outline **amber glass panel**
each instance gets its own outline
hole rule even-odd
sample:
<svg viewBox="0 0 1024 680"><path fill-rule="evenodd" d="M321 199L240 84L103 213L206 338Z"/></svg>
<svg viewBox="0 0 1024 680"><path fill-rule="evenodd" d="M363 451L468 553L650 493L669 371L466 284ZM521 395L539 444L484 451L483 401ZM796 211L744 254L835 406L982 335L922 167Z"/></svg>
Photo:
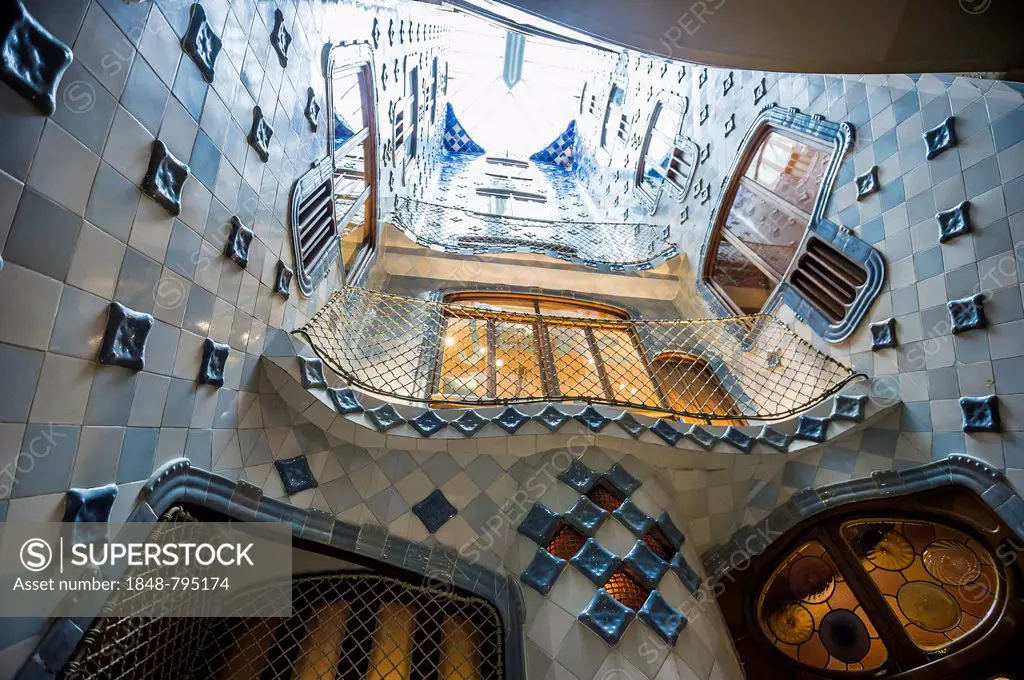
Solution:
<svg viewBox="0 0 1024 680"><path fill-rule="evenodd" d="M647 589L622 568L613 573L608 582L604 585L604 589L616 600L635 611L640 609L650 594Z"/></svg>
<svg viewBox="0 0 1024 680"><path fill-rule="evenodd" d="M764 635L781 651L797 661L814 668L847 671L868 671L881 667L888 657L886 648L863 608L822 544L811 540L791 553L772 575L759 598L758 607L759 624Z"/></svg>
<svg viewBox="0 0 1024 680"><path fill-rule="evenodd" d="M659 407L660 401L657 392L634 342L632 333L627 330L609 329L594 329L594 336L611 387L613 398L622 401L640 402L653 408Z"/></svg>
<svg viewBox="0 0 1024 680"><path fill-rule="evenodd" d="M600 507L609 512L614 512L624 501L621 495L607 487L603 484L599 483L592 488L586 495L593 502Z"/></svg>
<svg viewBox="0 0 1024 680"><path fill-rule="evenodd" d="M806 222L795 218L780 208L776 202L767 200L749 188L741 184L738 188L725 224L725 228L766 263L778 278L782 278L797 250L806 226Z"/></svg>
<svg viewBox="0 0 1024 680"><path fill-rule="evenodd" d="M747 168L744 176L755 181L806 213L812 212L829 158L829 154L810 145L786 136L776 131L770 131L764 138Z"/></svg>
<svg viewBox="0 0 1024 680"><path fill-rule="evenodd" d="M451 301L459 305L495 311L503 311L515 313L536 314L535 302L531 299L525 298L518 298L512 297L508 298L487 296L478 299L470 298L456 298Z"/></svg>
<svg viewBox="0 0 1024 680"><path fill-rule="evenodd" d="M745 424L744 420L728 418L740 415L737 406L721 382L718 376L705 361L689 357L670 355L656 358L652 363L652 371L665 397L666 405L673 410L708 413L723 417L723 422L729 422L733 424ZM705 419L692 419L683 418L684 422L704 423Z"/></svg>
<svg viewBox="0 0 1024 680"><path fill-rule="evenodd" d="M534 327L532 324L495 321L496 347L494 355L494 363L497 382L496 390L498 398L518 399L543 396L544 392Z"/></svg>
<svg viewBox="0 0 1024 680"><path fill-rule="evenodd" d="M571 559L583 546L586 541L586 537L573 527L567 524L563 524L556 533L547 548L550 553L565 560Z"/></svg>
<svg viewBox="0 0 1024 680"><path fill-rule="evenodd" d="M576 304L570 301L540 300L541 315L599 319L618 319L625 318L623 314L597 307Z"/></svg>
<svg viewBox="0 0 1024 680"><path fill-rule="evenodd" d="M447 395L456 395L470 397L486 397L488 393L489 350L487 336L487 324L486 320L455 318L450 318L448 322L443 345L440 392Z"/></svg>
<svg viewBox="0 0 1024 680"><path fill-rule="evenodd" d="M350 271L362 247L370 241L372 237L370 230L371 224L366 215L366 200L352 214L347 224L343 226L341 236L341 244L342 258L346 271Z"/></svg>
<svg viewBox="0 0 1024 680"><path fill-rule="evenodd" d="M590 349L586 329L582 327L546 324L550 342L556 376L561 394L576 397L593 397L602 398L606 396L596 365L596 359Z"/></svg>
<svg viewBox="0 0 1024 680"><path fill-rule="evenodd" d="M736 248L723 238L719 243L714 259L711 278L737 307L742 313L753 314L758 313L774 289L775 283L752 263Z"/></svg>
<svg viewBox="0 0 1024 680"><path fill-rule="evenodd" d="M922 649L930 651L942 649L978 626L994 609L999 588L999 577L994 558L981 544L959 531L935 523L882 519L868 519L845 523L841 529L842 535L914 643Z"/></svg>

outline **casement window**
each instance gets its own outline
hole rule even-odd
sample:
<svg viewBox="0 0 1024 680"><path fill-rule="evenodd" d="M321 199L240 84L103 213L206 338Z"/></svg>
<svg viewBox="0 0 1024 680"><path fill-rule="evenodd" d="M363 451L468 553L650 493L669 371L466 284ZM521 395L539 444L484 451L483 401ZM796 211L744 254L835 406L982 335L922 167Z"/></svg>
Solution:
<svg viewBox="0 0 1024 680"><path fill-rule="evenodd" d="M656 211L665 182L669 184L680 198L685 196L690 187L698 160L698 150L696 144L690 140L681 137L680 130L686 104L673 100L657 102L654 107L643 143L636 173L636 184L643 201L651 212Z"/></svg>
<svg viewBox="0 0 1024 680"><path fill-rule="evenodd" d="M610 149L615 137L623 141L628 135L628 117L624 114L622 109L625 97L625 91L617 85L613 85L609 94L601 134L601 146L606 149Z"/></svg>
<svg viewBox="0 0 1024 680"><path fill-rule="evenodd" d="M358 46L343 46L332 50L329 63L327 86L329 155L323 158L298 181L292 199L292 227L299 288L304 295L311 295L340 253L346 279L350 281L359 276L372 257L376 246L376 194L374 186L376 149L372 70L367 53Z"/></svg>
<svg viewBox="0 0 1024 680"><path fill-rule="evenodd" d="M408 70L405 96L398 103L393 124L393 134L395 154L402 153L402 159L399 165L401 169L400 176L402 184L405 184L408 166L416 156L418 149L419 86L418 67L414 66Z"/></svg>
<svg viewBox="0 0 1024 680"><path fill-rule="evenodd" d="M438 87L438 57L433 57L431 64L431 77L430 100L430 121L432 125L436 122L437 101Z"/></svg>
<svg viewBox="0 0 1024 680"><path fill-rule="evenodd" d="M551 212L547 197L538 193L501 187L483 187L475 189L475 193L478 201L477 211L498 216L537 219L545 220L551 218Z"/></svg>

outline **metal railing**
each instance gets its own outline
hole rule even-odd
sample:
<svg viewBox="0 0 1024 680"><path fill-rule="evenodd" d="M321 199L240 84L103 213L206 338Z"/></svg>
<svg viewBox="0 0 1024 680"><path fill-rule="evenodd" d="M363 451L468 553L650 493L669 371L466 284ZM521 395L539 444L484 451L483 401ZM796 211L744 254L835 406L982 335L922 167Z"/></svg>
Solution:
<svg viewBox="0 0 1024 680"><path fill-rule="evenodd" d="M399 296L350 286L334 293L325 306L295 332L306 339L323 362L353 386L394 400L435 405L479 406L551 401L603 404L709 422L738 422L748 419L778 419L798 413L832 395L856 376L850 369L808 344L772 315L688 320L612 320L513 313Z"/></svg>
<svg viewBox="0 0 1024 680"><path fill-rule="evenodd" d="M542 254L579 264L625 270L650 268L677 254L677 249L669 240L669 227L643 223L579 222L551 221L494 215L456 207L424 202L406 197L397 197L392 222L411 239L422 245L443 251L464 254L519 252Z"/></svg>

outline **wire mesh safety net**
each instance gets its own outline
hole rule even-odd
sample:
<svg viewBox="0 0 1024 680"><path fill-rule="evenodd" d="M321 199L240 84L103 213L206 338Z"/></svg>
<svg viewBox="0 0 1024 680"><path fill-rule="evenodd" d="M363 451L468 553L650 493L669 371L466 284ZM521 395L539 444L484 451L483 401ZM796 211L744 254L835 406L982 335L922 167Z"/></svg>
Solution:
<svg viewBox="0 0 1024 680"><path fill-rule="evenodd" d="M282 597L291 599L293 614L288 617L229 617L230 611L222 609L224 617L97 617L60 676L64 680L115 680L144 678L148 680L250 680L254 678L286 680L479 680L504 677L503 628L497 611L486 601L452 592L450 587L414 584L376 573L340 571L328 574L295 577L291 582L271 584L244 594L246 612L252 611L254 601L272 612ZM181 601L181 592L164 602ZM201 591L191 597L204 598Z"/></svg>
<svg viewBox="0 0 1024 680"><path fill-rule="evenodd" d="M347 287L335 292L323 308L295 333L305 337L321 360L351 385L398 401L447 405L479 406L548 401L606 404L646 412L677 415L688 421L743 424L747 419L775 419L798 413L830 396L856 376L850 369L813 347L772 315L686 320L633 320L586 318L511 312L393 295L363 288Z"/></svg>
<svg viewBox="0 0 1024 680"><path fill-rule="evenodd" d="M643 267L657 259L674 256L676 249L670 241L667 226L642 223L553 221L498 215L451 206L431 203L405 197L398 197L394 212L393 223L415 241L423 245L449 252L478 254L508 252L534 252L578 263L627 268Z"/></svg>

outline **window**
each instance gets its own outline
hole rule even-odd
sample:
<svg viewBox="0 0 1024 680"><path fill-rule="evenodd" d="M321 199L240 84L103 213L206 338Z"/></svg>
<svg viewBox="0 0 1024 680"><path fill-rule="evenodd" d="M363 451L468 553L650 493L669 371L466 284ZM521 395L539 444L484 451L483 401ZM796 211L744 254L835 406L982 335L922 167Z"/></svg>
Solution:
<svg viewBox="0 0 1024 680"><path fill-rule="evenodd" d="M601 146L606 149L610 148L612 139L608 136L611 128L611 134L623 139L622 132L624 127L628 127L628 119L622 111L625 95L624 90L617 85L613 85L610 92L604 118L601 135Z"/></svg>
<svg viewBox="0 0 1024 680"><path fill-rule="evenodd" d="M490 164L526 169L530 167L529 162L511 158L499 157L494 157L488 156L485 161Z"/></svg>
<svg viewBox="0 0 1024 680"><path fill-rule="evenodd" d="M655 358L651 363L652 373L657 383L662 389L665 405L672 410L704 413L720 417L723 420L716 419L716 424L746 425L746 421L739 418L740 412L735 402L711 366L704 359L679 353L664 353ZM681 417L682 422L699 423L706 423L706 420Z"/></svg>
<svg viewBox="0 0 1024 680"><path fill-rule="evenodd" d="M393 134L396 157L399 152L404 150L400 173L402 184L405 184L407 171L410 161L415 158L418 148L419 79L417 66L413 66L408 71L405 96L399 103L397 107L393 125Z"/></svg>
<svg viewBox="0 0 1024 680"><path fill-rule="evenodd" d="M349 282L361 275L373 255L376 244L376 195L374 187L376 149L374 128L376 119L372 90L372 70L367 49L358 46L336 47L330 54L327 85L329 153L298 181L292 197L292 227L299 288L304 295L311 295L339 254L346 278Z"/></svg>
<svg viewBox="0 0 1024 680"><path fill-rule="evenodd" d="M433 57L431 64L431 78L430 101L430 119L432 126L436 121L437 100L438 84L438 57Z"/></svg>
<svg viewBox="0 0 1024 680"><path fill-rule="evenodd" d="M499 187L476 188L476 194L482 202L478 211L499 216L546 220L551 217L550 206L547 205L548 200L545 195L537 193Z"/></svg>
<svg viewBox="0 0 1024 680"><path fill-rule="evenodd" d="M684 197L690 186L697 161L698 151L695 143L688 139L678 139L685 109L675 102L658 102L653 111L638 163L636 182L645 203L652 212L656 210L663 186L666 181L674 187L680 198Z"/></svg>

